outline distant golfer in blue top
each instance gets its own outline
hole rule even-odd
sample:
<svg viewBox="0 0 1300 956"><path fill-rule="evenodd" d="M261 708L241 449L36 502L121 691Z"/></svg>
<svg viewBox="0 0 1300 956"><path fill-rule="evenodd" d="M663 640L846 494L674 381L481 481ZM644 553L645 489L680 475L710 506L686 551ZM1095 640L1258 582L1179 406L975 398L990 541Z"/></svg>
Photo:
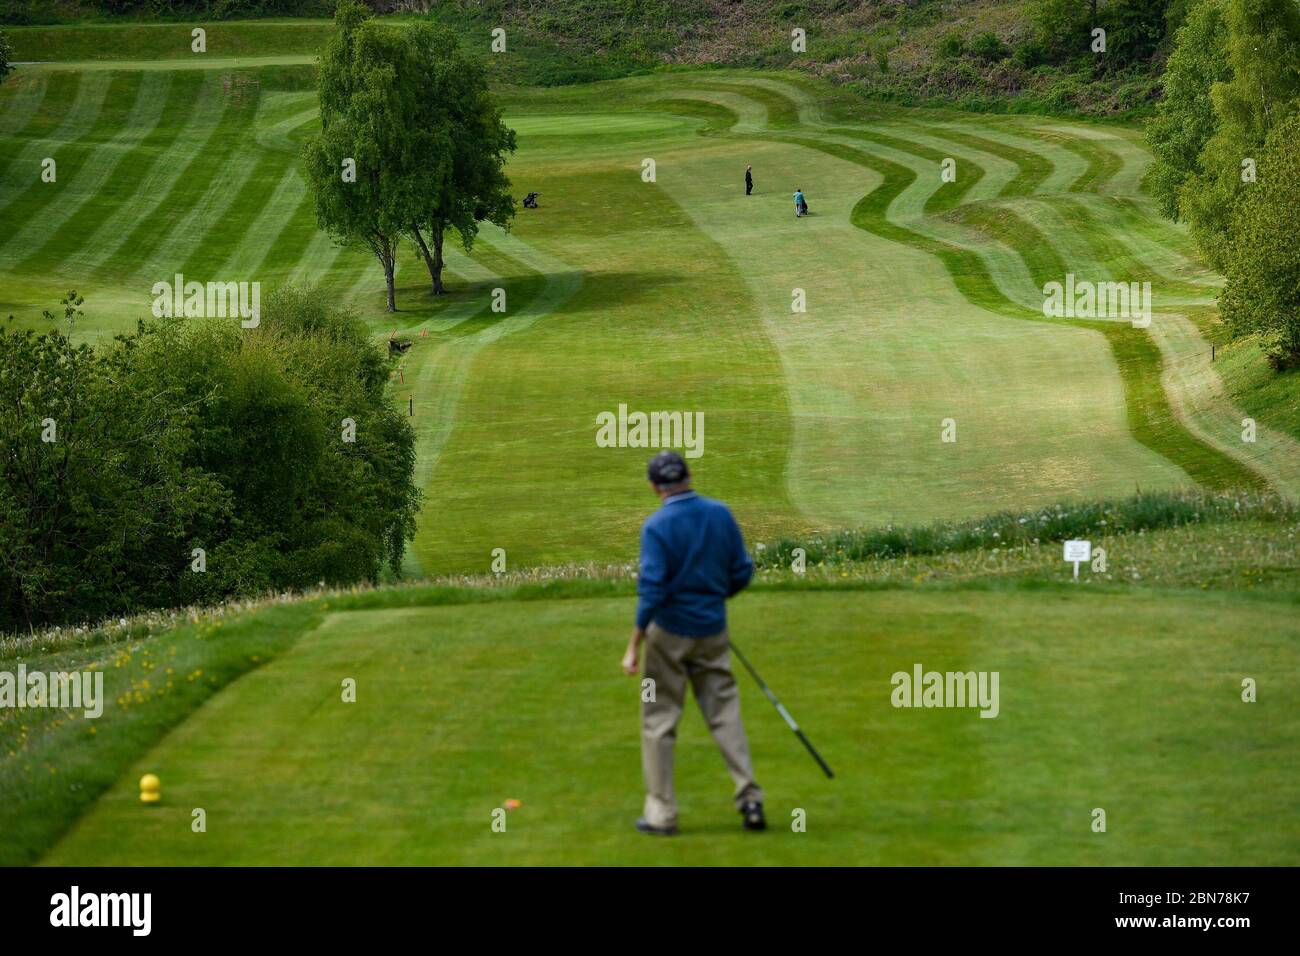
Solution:
<svg viewBox="0 0 1300 956"><path fill-rule="evenodd" d="M794 200L796 208L796 216L799 217L806 215L807 211L806 201L801 189L797 188L794 194Z"/></svg>
<svg viewBox="0 0 1300 956"><path fill-rule="evenodd" d="M665 450L649 461L648 480L663 504L642 525L636 626L621 664L625 673L637 675L641 643L645 643L644 677L653 681L642 696L642 761L647 794L638 831L662 836L677 833L677 810L673 782L673 749L688 682L735 784L734 800L747 830L765 829L761 791L754 778L745 731L741 720L738 688L731 671L725 600L749 585L754 568L736 521L725 504L699 495L693 490L685 461L675 452Z"/></svg>

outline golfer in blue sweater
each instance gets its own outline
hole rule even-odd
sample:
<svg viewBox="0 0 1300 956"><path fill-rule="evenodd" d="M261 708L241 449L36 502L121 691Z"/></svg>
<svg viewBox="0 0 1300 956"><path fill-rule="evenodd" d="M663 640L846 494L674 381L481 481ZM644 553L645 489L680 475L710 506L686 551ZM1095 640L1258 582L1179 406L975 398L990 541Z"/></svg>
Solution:
<svg viewBox="0 0 1300 956"><path fill-rule="evenodd" d="M638 674L641 645L645 644L644 676L653 681L651 693L642 693L642 758L647 797L637 829L652 836L677 833L677 811L673 782L673 749L688 682L735 783L734 799L747 829L765 829L761 790L755 782L744 728L741 720L738 689L731 671L725 601L748 585L754 570L736 521L726 505L693 492L686 463L676 452L664 451L650 460L647 478L663 504L642 526L636 626L621 665L627 674Z"/></svg>

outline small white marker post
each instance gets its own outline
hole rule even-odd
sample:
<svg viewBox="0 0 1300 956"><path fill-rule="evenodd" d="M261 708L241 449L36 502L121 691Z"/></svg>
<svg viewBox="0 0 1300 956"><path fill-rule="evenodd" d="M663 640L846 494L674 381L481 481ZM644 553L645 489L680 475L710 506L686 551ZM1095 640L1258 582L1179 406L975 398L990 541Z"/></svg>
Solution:
<svg viewBox="0 0 1300 956"><path fill-rule="evenodd" d="M1079 575L1079 563L1089 561L1091 557L1091 549L1090 542L1085 540L1069 540L1064 542L1064 552L1063 557L1065 561L1073 563L1073 578L1077 582Z"/></svg>

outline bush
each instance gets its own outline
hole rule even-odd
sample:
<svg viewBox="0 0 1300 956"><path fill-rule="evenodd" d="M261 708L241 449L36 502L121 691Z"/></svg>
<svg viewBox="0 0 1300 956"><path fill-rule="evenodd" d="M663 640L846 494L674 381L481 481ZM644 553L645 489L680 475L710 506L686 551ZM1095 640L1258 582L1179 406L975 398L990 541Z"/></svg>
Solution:
<svg viewBox="0 0 1300 956"><path fill-rule="evenodd" d="M1027 70L1045 64L1048 59L1048 51L1045 45L1039 40L1031 39L1019 45L1012 54L1012 58L1016 64Z"/></svg>
<svg viewBox="0 0 1300 956"><path fill-rule="evenodd" d="M1149 60L1165 42L1168 26L1167 12L1168 0L1112 0L1099 9L1098 24L1107 32L1107 51L1104 64L1108 69L1114 69Z"/></svg>
<svg viewBox="0 0 1300 956"><path fill-rule="evenodd" d="M1121 84L1116 91L1114 99L1117 108L1124 111L1135 110L1157 101L1159 97L1159 87L1158 80L1149 77L1127 81Z"/></svg>
<svg viewBox="0 0 1300 956"><path fill-rule="evenodd" d="M61 333L12 332L0 327L0 557L0 630L163 604L179 579L188 543L198 538L213 543L232 512L230 496L211 476L186 466L185 459L194 442L192 409L167 387L137 389L134 342L101 353L71 342Z"/></svg>
<svg viewBox="0 0 1300 956"><path fill-rule="evenodd" d="M1260 344L1265 354L1266 361L1270 368L1277 372L1283 372L1300 369L1300 337L1293 328L1289 333L1282 331L1273 331L1262 336Z"/></svg>
<svg viewBox="0 0 1300 956"><path fill-rule="evenodd" d="M1085 53L1089 50L1091 24L1088 4L1077 0L1039 0L1031 12L1035 31L1035 39L1041 46L1050 62L1061 62Z"/></svg>
<svg viewBox="0 0 1300 956"><path fill-rule="evenodd" d="M976 35L971 41L968 49L971 54L987 62L992 63L1002 60L1008 55L1008 49L996 35L990 32L985 32Z"/></svg>
<svg viewBox="0 0 1300 956"><path fill-rule="evenodd" d="M938 50L940 56L949 59L954 59L963 55L965 51L965 42L963 36L958 33L950 33L940 42Z"/></svg>
<svg viewBox="0 0 1300 956"><path fill-rule="evenodd" d="M230 320L171 319L149 324L101 349L72 344L61 332L0 332L0 609L0 630L101 617L276 589L304 588L322 580L333 585L377 579L386 564L396 574L406 541L412 536L419 495L413 485L414 441L408 421L387 399L388 358L369 341L362 323L327 307L318 294L289 290L268 297L257 329L246 330ZM195 548L205 551L205 573L191 570ZM343 419L356 422L355 442L343 441Z"/></svg>
<svg viewBox="0 0 1300 956"><path fill-rule="evenodd" d="M1067 111L1074 110L1079 107L1080 99L1086 88L1084 83L1074 76L1064 76L1052 85L1046 93L1046 101L1051 109L1055 111Z"/></svg>

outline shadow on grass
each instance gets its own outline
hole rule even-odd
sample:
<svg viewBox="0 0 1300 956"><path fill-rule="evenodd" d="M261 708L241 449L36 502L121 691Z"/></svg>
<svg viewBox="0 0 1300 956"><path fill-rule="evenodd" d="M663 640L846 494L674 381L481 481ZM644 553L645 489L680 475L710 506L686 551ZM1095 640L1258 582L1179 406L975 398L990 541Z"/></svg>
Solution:
<svg viewBox="0 0 1300 956"><path fill-rule="evenodd" d="M637 305L651 300L663 289L671 286L688 284L693 281L693 277L669 272L651 271L596 271L582 273L582 286L579 293L565 303L564 312L567 316L580 315L585 313L602 312L615 307L621 308Z"/></svg>

